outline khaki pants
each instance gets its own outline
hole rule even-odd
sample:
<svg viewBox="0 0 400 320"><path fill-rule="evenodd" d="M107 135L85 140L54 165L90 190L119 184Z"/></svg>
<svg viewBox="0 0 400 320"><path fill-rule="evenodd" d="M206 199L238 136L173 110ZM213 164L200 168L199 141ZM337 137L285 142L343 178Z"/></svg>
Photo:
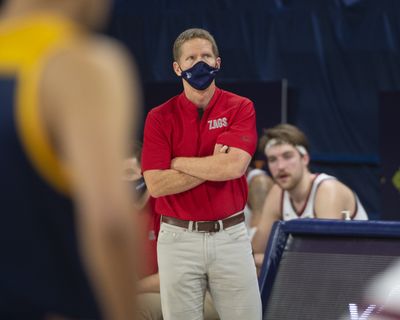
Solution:
<svg viewBox="0 0 400 320"><path fill-rule="evenodd" d="M252 255L251 246L245 224L241 223L216 233L201 233L162 223L160 230L157 249L160 279L160 287L163 315L165 320L204 320L203 303L206 290L210 292L215 307L222 320L260 320L262 316L260 295L254 261Z"/></svg>

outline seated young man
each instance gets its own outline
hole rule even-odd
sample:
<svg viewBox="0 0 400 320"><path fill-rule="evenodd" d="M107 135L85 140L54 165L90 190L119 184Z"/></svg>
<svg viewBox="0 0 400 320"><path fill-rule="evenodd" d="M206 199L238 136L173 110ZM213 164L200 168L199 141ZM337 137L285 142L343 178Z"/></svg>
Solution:
<svg viewBox="0 0 400 320"><path fill-rule="evenodd" d="M290 220L298 218L345 219L368 220L367 214L355 193L347 186L332 176L322 173L311 173L308 167L310 160L306 135L296 127L288 124L281 124L266 130L260 142L260 146L264 151L267 158L270 173L275 183L266 197L260 222L252 243L257 267L261 266L269 235L273 223L278 220Z"/></svg>

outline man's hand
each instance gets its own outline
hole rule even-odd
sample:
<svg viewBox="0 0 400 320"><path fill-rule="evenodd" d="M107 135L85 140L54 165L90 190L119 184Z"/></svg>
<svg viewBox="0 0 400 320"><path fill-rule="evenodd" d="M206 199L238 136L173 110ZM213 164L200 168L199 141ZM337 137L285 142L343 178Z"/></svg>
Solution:
<svg viewBox="0 0 400 320"><path fill-rule="evenodd" d="M229 146L220 144L216 144L214 148L213 156L214 155L216 155L220 153L228 153L229 151ZM175 158L171 160L171 169L174 169L179 171L175 166L176 158Z"/></svg>
<svg viewBox="0 0 400 320"><path fill-rule="evenodd" d="M133 157L131 158L125 159L123 162L123 168L122 179L125 181L134 181L139 179L142 177L141 172L140 165L138 162L137 158Z"/></svg>
<svg viewBox="0 0 400 320"><path fill-rule="evenodd" d="M240 178L244 175L249 163L251 159L251 155L241 149L220 144L216 144L214 147L214 151L213 155L202 157L180 157L174 158L171 162L171 169L173 169L202 180L213 181L226 181Z"/></svg>
<svg viewBox="0 0 400 320"><path fill-rule="evenodd" d="M214 152L213 155L215 155L221 153L228 153L229 151L229 146L220 144L216 144L214 148Z"/></svg>

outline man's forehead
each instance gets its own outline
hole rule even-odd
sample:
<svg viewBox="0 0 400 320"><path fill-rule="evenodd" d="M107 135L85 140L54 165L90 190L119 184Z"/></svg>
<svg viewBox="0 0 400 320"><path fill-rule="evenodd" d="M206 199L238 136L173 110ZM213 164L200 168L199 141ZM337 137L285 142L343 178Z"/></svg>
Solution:
<svg viewBox="0 0 400 320"><path fill-rule="evenodd" d="M206 39L200 38L192 38L194 39L190 39L184 42L181 47L181 52L185 51L186 53L192 50L199 50L197 49L206 50L210 50L212 53L212 45L210 41Z"/></svg>
<svg viewBox="0 0 400 320"><path fill-rule="evenodd" d="M295 146L291 145L293 144L285 143L284 142L282 143L276 144L267 148L265 152L267 157L276 156L288 152L295 152L296 150Z"/></svg>

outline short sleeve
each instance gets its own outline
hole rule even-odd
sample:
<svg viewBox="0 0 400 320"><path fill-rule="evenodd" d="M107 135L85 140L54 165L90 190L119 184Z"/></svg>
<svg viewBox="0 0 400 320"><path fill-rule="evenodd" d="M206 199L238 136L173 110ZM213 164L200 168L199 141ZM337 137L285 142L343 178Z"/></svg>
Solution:
<svg viewBox="0 0 400 320"><path fill-rule="evenodd" d="M163 127L161 119L158 118L156 113L150 111L146 119L144 130L144 138L143 142L142 159L141 161L142 171L153 170L164 170L170 168L171 158L171 151L170 142L167 135L165 131L165 124Z"/></svg>
<svg viewBox="0 0 400 320"><path fill-rule="evenodd" d="M217 139L217 143L241 149L247 152L252 156L256 150L257 142L257 136L256 123L255 112L253 104L250 100L246 99L244 103L239 107L237 112L232 119L228 125L228 130L221 134Z"/></svg>

